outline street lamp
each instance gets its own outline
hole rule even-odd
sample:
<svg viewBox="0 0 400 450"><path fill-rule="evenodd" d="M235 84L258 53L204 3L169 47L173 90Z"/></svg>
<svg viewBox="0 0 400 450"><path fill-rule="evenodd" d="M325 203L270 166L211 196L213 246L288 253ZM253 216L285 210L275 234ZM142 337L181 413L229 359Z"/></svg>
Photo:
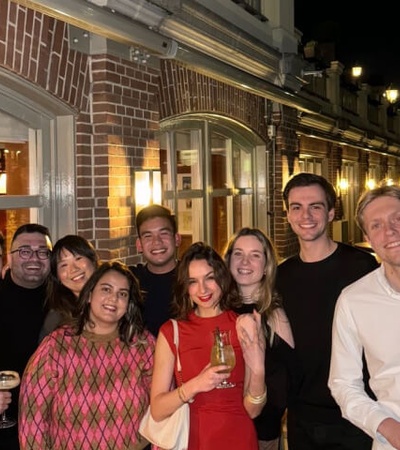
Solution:
<svg viewBox="0 0 400 450"><path fill-rule="evenodd" d="M397 102L399 95L399 90L392 87L392 85L390 85L385 91L385 96L390 104L393 104Z"/></svg>
<svg viewBox="0 0 400 450"><path fill-rule="evenodd" d="M395 88L390 84L386 90L385 91L384 95L390 105L389 104L388 112L392 115L396 115L397 109L396 105L399 99L399 90Z"/></svg>
<svg viewBox="0 0 400 450"><path fill-rule="evenodd" d="M357 79L362 75L363 69L359 64L355 64L351 69L352 78Z"/></svg>
<svg viewBox="0 0 400 450"><path fill-rule="evenodd" d="M360 64L356 63L351 66L347 68L343 74L343 78L346 84L349 88L353 90L354 88L358 90L359 90L360 86L360 82L363 72L363 68Z"/></svg>

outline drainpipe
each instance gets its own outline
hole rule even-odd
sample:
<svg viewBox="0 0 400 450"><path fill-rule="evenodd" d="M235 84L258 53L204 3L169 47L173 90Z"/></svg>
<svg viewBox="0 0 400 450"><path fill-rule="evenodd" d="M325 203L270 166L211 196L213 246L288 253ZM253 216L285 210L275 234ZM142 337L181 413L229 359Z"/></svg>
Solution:
<svg viewBox="0 0 400 450"><path fill-rule="evenodd" d="M276 127L273 123L273 119L272 115L273 105L273 101L266 100L265 104L267 132L269 140L267 144L267 157L269 160L267 176L268 176L268 189L269 206L268 210L269 224L269 235L274 241L276 238L276 204L275 200L276 192ZM271 176L272 180L269 179L269 175Z"/></svg>
<svg viewBox="0 0 400 450"><path fill-rule="evenodd" d="M164 58L173 58L177 55L178 46L177 42L161 35L141 24L118 14L113 14L109 11L98 6L90 4L85 1L79 0L11 0L15 3L37 11L54 18L65 22L69 24L129 46L138 45L150 51L157 56Z"/></svg>
<svg viewBox="0 0 400 450"><path fill-rule="evenodd" d="M225 83L267 99L313 114L319 113L321 108L317 103L298 96L295 92L276 85L270 82L239 69L218 59L183 46L175 40L166 37L138 22L119 14L114 14L110 11L95 4L80 0L12 0L13 2L55 18L82 29L129 46L139 46L146 49L151 53L161 58L170 58L182 63L188 68L204 74ZM159 18L153 10L152 20L162 20L161 12ZM142 3L141 7L147 9ZM94 0L100 2L104 0Z"/></svg>

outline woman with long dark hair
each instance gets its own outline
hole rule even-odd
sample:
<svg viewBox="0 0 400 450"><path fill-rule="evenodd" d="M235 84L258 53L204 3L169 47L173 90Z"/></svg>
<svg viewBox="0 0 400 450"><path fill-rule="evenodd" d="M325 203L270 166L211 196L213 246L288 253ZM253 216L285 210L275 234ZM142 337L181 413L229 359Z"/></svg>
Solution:
<svg viewBox="0 0 400 450"><path fill-rule="evenodd" d="M144 327L140 311L141 292L138 282L125 264L116 261L103 263L93 274L82 289L77 302L78 314L67 325L60 327L45 337L28 363L21 382L19 435L21 450L80 450L86 448L102 450L142 450L147 444L138 431L140 421L149 403L149 393L153 363L154 339Z"/></svg>
<svg viewBox="0 0 400 450"><path fill-rule="evenodd" d="M201 241L193 244L187 249L178 265L174 302L175 316L178 322L179 338L179 354L182 367L181 380L175 370L176 351L173 341L173 329L171 321L164 323L157 338L154 371L151 392L151 412L155 420L161 420L169 416L183 403L190 402L190 425L188 450L257 450L257 438L252 418L259 414L266 400L266 394L264 380L264 363L265 345L260 328L260 316L248 317L247 324L243 321L237 321L238 316L232 309L240 303L235 283L223 260L213 248ZM236 363L233 367L223 363L212 365L210 361L214 335L224 331L230 334ZM218 385L227 379L234 387L222 388ZM176 389L170 390L171 383L175 383ZM218 344L222 344L222 335Z"/></svg>

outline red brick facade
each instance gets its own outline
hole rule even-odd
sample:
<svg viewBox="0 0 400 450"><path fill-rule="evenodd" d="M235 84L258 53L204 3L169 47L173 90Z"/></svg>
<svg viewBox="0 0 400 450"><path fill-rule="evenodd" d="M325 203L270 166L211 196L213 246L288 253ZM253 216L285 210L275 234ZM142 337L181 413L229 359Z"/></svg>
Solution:
<svg viewBox="0 0 400 450"><path fill-rule="evenodd" d="M108 55L85 55L69 48L68 27L63 23L5 0L0 0L0 67L28 80L39 89L43 89L76 110L76 152L77 232L92 241L103 259L120 258L130 265L139 259L134 244L135 235L132 196L133 171L137 168L159 168L159 144L155 137L161 119L192 112L206 112L224 115L246 125L271 146L267 133L266 114L266 100L195 72L172 61L161 61L161 71ZM293 245L287 245L288 239L296 245L285 221L281 198L282 182L282 171L287 169L289 159L298 152L295 111L286 107L273 119L277 126L275 173L270 175L269 179L275 223L273 232L280 256L285 257Z"/></svg>

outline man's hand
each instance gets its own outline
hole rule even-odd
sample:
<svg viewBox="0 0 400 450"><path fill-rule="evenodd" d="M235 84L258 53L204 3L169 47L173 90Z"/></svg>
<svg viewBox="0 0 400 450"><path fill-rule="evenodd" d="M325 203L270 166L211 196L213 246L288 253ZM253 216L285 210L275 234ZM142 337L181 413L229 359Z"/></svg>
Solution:
<svg viewBox="0 0 400 450"><path fill-rule="evenodd" d="M380 424L377 431L383 436L387 439L387 440L395 449L400 450L400 422L399 422L392 418L385 418Z"/></svg>

